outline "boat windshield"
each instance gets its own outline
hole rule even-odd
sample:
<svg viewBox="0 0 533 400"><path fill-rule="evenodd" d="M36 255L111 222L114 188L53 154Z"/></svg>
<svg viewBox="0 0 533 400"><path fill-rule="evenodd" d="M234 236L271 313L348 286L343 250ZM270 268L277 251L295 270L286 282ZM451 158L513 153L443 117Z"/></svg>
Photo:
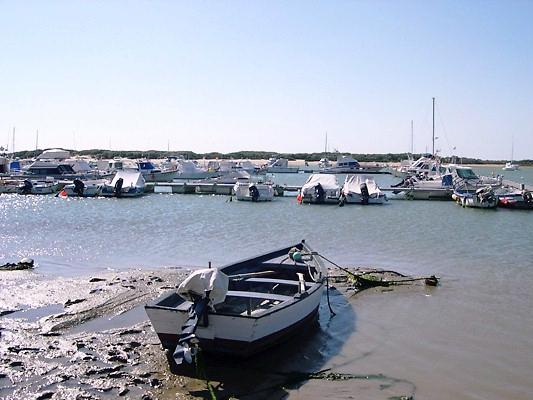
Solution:
<svg viewBox="0 0 533 400"><path fill-rule="evenodd" d="M457 168L456 172L459 177L465 179L479 179L472 169L468 168Z"/></svg>

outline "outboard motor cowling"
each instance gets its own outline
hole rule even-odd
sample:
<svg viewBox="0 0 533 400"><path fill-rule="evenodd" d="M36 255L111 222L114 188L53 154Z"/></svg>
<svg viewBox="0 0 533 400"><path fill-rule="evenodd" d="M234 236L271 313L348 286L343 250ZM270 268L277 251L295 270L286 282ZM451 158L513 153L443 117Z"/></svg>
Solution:
<svg viewBox="0 0 533 400"><path fill-rule="evenodd" d="M258 188L254 185L251 185L249 188L249 193L252 201L256 202L258 201L260 196Z"/></svg>
<svg viewBox="0 0 533 400"><path fill-rule="evenodd" d="M370 195L369 196L369 191L366 183L362 183L360 186L361 193L362 199L363 204L364 204L368 203Z"/></svg>
<svg viewBox="0 0 533 400"><path fill-rule="evenodd" d="M325 200L325 192L321 184L319 182L315 187L315 195L316 203L323 203Z"/></svg>
<svg viewBox="0 0 533 400"><path fill-rule="evenodd" d="M76 179L73 181L74 187L73 191L79 196L83 196L83 194L85 187L84 183L79 179Z"/></svg>
<svg viewBox="0 0 533 400"><path fill-rule="evenodd" d="M24 195L31 194L31 193L33 186L31 180L27 179L25 179L23 183L22 190L22 194L26 194Z"/></svg>
<svg viewBox="0 0 533 400"><path fill-rule="evenodd" d="M114 191L115 197L121 197L122 193L121 192L123 184L123 178L119 178L116 182L114 186Z"/></svg>

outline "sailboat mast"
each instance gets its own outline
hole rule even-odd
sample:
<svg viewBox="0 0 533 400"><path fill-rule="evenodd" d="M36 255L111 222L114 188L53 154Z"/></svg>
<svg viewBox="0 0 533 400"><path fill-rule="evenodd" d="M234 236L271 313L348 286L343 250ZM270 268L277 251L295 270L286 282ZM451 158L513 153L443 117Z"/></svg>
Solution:
<svg viewBox="0 0 533 400"><path fill-rule="evenodd" d="M432 131L432 155L435 155L435 98L433 98L433 110L432 115L433 113Z"/></svg>
<svg viewBox="0 0 533 400"><path fill-rule="evenodd" d="M414 149L413 132L413 119L411 122L411 146L410 151L411 149L411 154L414 154Z"/></svg>

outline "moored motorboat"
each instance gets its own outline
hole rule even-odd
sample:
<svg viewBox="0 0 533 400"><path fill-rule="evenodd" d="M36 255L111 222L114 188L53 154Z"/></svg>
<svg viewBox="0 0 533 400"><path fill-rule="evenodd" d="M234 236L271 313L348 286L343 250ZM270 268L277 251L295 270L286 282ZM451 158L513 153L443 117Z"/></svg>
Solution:
<svg viewBox="0 0 533 400"><path fill-rule="evenodd" d="M20 180L16 179L6 178L8 177L2 177L0 180L0 194L18 193L17 192L18 188L20 184Z"/></svg>
<svg viewBox="0 0 533 400"><path fill-rule="evenodd" d="M305 183L300 190L297 196L297 200L299 204L307 203L310 204L340 204L341 188L336 175L332 174L323 174L317 173L310 175Z"/></svg>
<svg viewBox="0 0 533 400"><path fill-rule="evenodd" d="M237 200L242 201L250 201L255 202L272 201L275 194L275 191L272 183L259 181L260 182L236 182L233 188L233 194Z"/></svg>
<svg viewBox="0 0 533 400"><path fill-rule="evenodd" d="M143 175L145 182L172 182L176 175L176 170L168 169L164 170L155 166L151 161L147 160L142 160L137 162L138 169Z"/></svg>
<svg viewBox="0 0 533 400"><path fill-rule="evenodd" d="M424 176L414 177L409 177L394 185L384 190L390 191L394 196L394 198L404 198L410 200L451 200L454 189L452 177L450 174L446 174L439 177L422 179L425 177Z"/></svg>
<svg viewBox="0 0 533 400"><path fill-rule="evenodd" d="M141 172L134 170L118 170L111 181L106 181L102 186L99 195L105 197L137 197L143 195L146 191L146 185Z"/></svg>
<svg viewBox="0 0 533 400"><path fill-rule="evenodd" d="M174 358L179 365L183 359L190 361L197 350L244 357L250 356L273 346L308 328L316 319L327 277L327 270L320 256L303 241L297 244L273 251L217 269L213 268L197 270L179 285L178 290L169 291L156 300L146 305L145 310L164 348L174 352Z"/></svg>
<svg viewBox="0 0 533 400"><path fill-rule="evenodd" d="M289 160L285 158L271 157L266 164L262 165L258 173L264 174L269 173L299 173L299 166L293 166L289 165Z"/></svg>
<svg viewBox="0 0 533 400"><path fill-rule="evenodd" d="M533 193L525 189L517 189L511 190L507 188L495 192L498 199L498 207L512 209L533 210Z"/></svg>
<svg viewBox="0 0 533 400"><path fill-rule="evenodd" d="M377 165L363 165L361 164L351 156L339 156L336 162L326 167L322 168L317 171L318 173L333 174L380 174L385 172L388 173L388 171L385 171L385 166Z"/></svg>
<svg viewBox="0 0 533 400"><path fill-rule="evenodd" d="M465 192L454 190L452 197L458 204L464 207L477 208L496 208L498 202L498 198L495 194L492 187L486 185L485 187L477 189L475 193Z"/></svg>
<svg viewBox="0 0 533 400"><path fill-rule="evenodd" d="M347 175L342 188L341 202L348 204L354 203L357 204L383 204L387 199L386 195L381 191L376 183L373 179L359 175Z"/></svg>
<svg viewBox="0 0 533 400"><path fill-rule="evenodd" d="M95 197L99 195L104 183L104 180L86 180L76 179L72 182L74 183L66 184L60 192L60 196L65 197Z"/></svg>
<svg viewBox="0 0 533 400"><path fill-rule="evenodd" d="M54 179L50 178L51 179L42 179L38 180L24 179L17 187L17 193L24 195L30 195L28 194L37 195L41 195L52 194L58 192L61 186L60 182Z"/></svg>
<svg viewBox="0 0 533 400"><path fill-rule="evenodd" d="M404 180L409 177L421 177L428 178L437 177L441 174L440 167L441 164L438 158L431 154L425 154L415 160L406 160L399 166L395 168L389 168L389 173Z"/></svg>

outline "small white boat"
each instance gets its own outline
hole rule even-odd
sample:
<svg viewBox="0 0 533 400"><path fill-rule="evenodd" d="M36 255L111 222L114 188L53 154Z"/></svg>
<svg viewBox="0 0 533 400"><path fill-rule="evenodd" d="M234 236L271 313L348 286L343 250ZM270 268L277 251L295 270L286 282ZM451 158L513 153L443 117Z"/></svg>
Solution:
<svg viewBox="0 0 533 400"><path fill-rule="evenodd" d="M512 161L508 162L506 162L505 166L501 169L508 171L514 171L519 170L519 165L516 163Z"/></svg>
<svg viewBox="0 0 533 400"><path fill-rule="evenodd" d="M95 197L99 195L103 185L105 181L101 180L84 180L76 179L70 184L66 184L61 191L59 195L63 197Z"/></svg>
<svg viewBox="0 0 533 400"><path fill-rule="evenodd" d="M0 194L18 193L17 192L18 188L20 184L20 180L16 179L12 179L7 177L2 177L0 180Z"/></svg>
<svg viewBox="0 0 533 400"><path fill-rule="evenodd" d="M320 256L303 241L295 245L286 247L255 257L228 265L219 269L214 268L197 270L178 286L178 290L171 290L144 307L163 348L173 352L174 361L180 365L184 359L190 363L198 351L247 357L274 346L309 328L316 319L327 277L327 270Z"/></svg>
<svg viewBox="0 0 533 400"><path fill-rule="evenodd" d="M453 178L451 174L445 174L440 177L436 177L433 179L422 179L414 177L408 177L401 182L387 189L395 195L394 198L404 198L410 200L451 200L454 189L453 184Z"/></svg>
<svg viewBox="0 0 533 400"><path fill-rule="evenodd" d="M533 193L525 189L520 190L520 189L502 188L494 192L498 198L498 207L512 209L533 210Z"/></svg>
<svg viewBox="0 0 533 400"><path fill-rule="evenodd" d="M260 181L258 182L238 182L234 184L233 190L233 194L237 200L242 201L262 202L263 201L272 201L275 194L272 182L264 182Z"/></svg>
<svg viewBox="0 0 533 400"><path fill-rule="evenodd" d="M358 175L347 175L342 188L341 202L348 204L383 204L387 199L386 195L381 191L375 181L372 179Z"/></svg>
<svg viewBox="0 0 533 400"><path fill-rule="evenodd" d="M452 197L457 203L463 207L478 208L496 208L498 204L498 198L495 194L493 188L489 186L485 186L485 187L477 189L475 193L463 192L457 191L459 190L454 190Z"/></svg>
<svg viewBox="0 0 533 400"><path fill-rule="evenodd" d="M299 166L289 166L289 159L283 158L271 157L268 162L268 163L263 165L260 170L259 173L263 174L268 173L299 173Z"/></svg>
<svg viewBox="0 0 533 400"><path fill-rule="evenodd" d="M402 179L405 179L409 177L417 177L432 178L439 177L442 172L440 168L441 164L438 158L431 154L425 154L413 161L409 160L405 160L398 168L389 168L389 172L393 175Z"/></svg>
<svg viewBox="0 0 533 400"><path fill-rule="evenodd" d="M102 186L99 195L105 197L115 197L119 198L124 197L137 197L143 195L146 191L146 184L142 174L140 171L132 170L118 170L114 176L111 182L107 181Z"/></svg>
<svg viewBox="0 0 533 400"><path fill-rule="evenodd" d="M137 162L138 169L143 175L145 182L172 182L176 175L176 171L171 169L163 170L155 166L151 161L147 160L142 160Z"/></svg>
<svg viewBox="0 0 533 400"><path fill-rule="evenodd" d="M384 173L385 167L380 165L363 165L361 164L351 156L339 156L336 162L329 166L322 168L317 171L318 173L337 174L379 174Z"/></svg>
<svg viewBox="0 0 533 400"><path fill-rule="evenodd" d="M307 203L310 204L340 204L341 188L336 175L332 174L324 174L316 173L309 176L306 182L302 187L297 196L297 200L299 204Z"/></svg>
<svg viewBox="0 0 533 400"><path fill-rule="evenodd" d="M514 152L514 137L513 140L511 155L511 159L508 163L507 161L506 163L502 169L508 171L512 171L519 170L519 165L515 162L513 158Z"/></svg>
<svg viewBox="0 0 533 400"><path fill-rule="evenodd" d="M495 188L501 186L502 182L502 176L493 177L495 176L479 176L474 172L472 167L454 164L447 164L443 166L443 174L451 174L452 176L454 189L464 192L473 192L480 188L488 186Z"/></svg>
<svg viewBox="0 0 533 400"><path fill-rule="evenodd" d="M222 175L222 173L215 169L208 168L208 167L199 165L197 161L180 159L177 159L175 165L176 169L175 174L175 179L184 180L196 180L216 177Z"/></svg>
<svg viewBox="0 0 533 400"><path fill-rule="evenodd" d="M24 195L30 195L28 194L36 195L40 195L51 194L55 193L59 191L60 185L59 181L52 179L34 180L26 179L18 185L17 189L17 193Z"/></svg>

